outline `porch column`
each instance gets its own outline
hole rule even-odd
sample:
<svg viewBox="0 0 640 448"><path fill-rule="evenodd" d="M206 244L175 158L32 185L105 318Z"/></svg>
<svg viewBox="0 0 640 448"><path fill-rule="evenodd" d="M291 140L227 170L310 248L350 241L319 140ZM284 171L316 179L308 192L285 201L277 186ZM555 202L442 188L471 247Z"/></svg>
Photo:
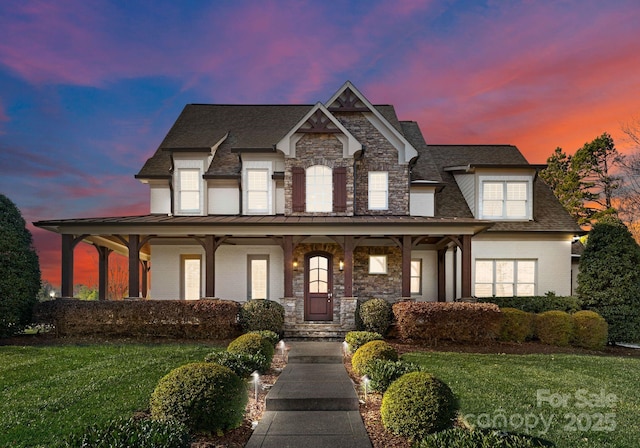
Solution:
<svg viewBox="0 0 640 448"><path fill-rule="evenodd" d="M215 297L215 255L216 247L214 235L206 235L204 244L205 252L205 264L206 268L205 283L205 297Z"/></svg>
<svg viewBox="0 0 640 448"><path fill-rule="evenodd" d="M148 294L148 273L150 269L149 268L149 261L145 260L141 260L141 265L142 271L141 282L142 296L143 298L147 298Z"/></svg>
<svg viewBox="0 0 640 448"><path fill-rule="evenodd" d="M129 260L129 281L128 296L134 298L138 298L140 294L140 268L139 245L139 235L130 234L128 242Z"/></svg>
<svg viewBox="0 0 640 448"><path fill-rule="evenodd" d="M344 297L353 297L353 261L354 241L353 236L345 236L344 243Z"/></svg>
<svg viewBox="0 0 640 448"><path fill-rule="evenodd" d="M446 259L447 247L446 247L437 250L437 260L438 266L437 270L438 274L438 302L446 302Z"/></svg>
<svg viewBox="0 0 640 448"><path fill-rule="evenodd" d="M462 272L461 291L461 298L470 298L472 290L472 262L471 245L472 235L462 235L462 253L461 268Z"/></svg>
<svg viewBox="0 0 640 448"><path fill-rule="evenodd" d="M284 263L284 297L293 297L293 248L294 248L292 235L285 235L283 239Z"/></svg>
<svg viewBox="0 0 640 448"><path fill-rule="evenodd" d="M68 234L62 234L62 253L61 276L61 297L73 297L73 282L74 260L74 235Z"/></svg>
<svg viewBox="0 0 640 448"><path fill-rule="evenodd" d="M411 259L412 239L410 235L403 235L402 240L402 287L401 285L402 293L402 298L411 298Z"/></svg>
<svg viewBox="0 0 640 448"><path fill-rule="evenodd" d="M99 278L98 293L98 300L106 300L108 288L109 256L112 250L106 247L102 246L95 246L98 253L99 259L98 274Z"/></svg>

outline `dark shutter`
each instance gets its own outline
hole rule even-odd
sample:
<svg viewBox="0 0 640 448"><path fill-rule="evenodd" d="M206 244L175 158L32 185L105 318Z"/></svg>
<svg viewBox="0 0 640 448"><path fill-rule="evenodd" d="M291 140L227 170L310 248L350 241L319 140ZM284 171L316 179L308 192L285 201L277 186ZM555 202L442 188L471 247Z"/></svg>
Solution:
<svg viewBox="0 0 640 448"><path fill-rule="evenodd" d="M292 167L292 212L305 212L305 172L304 168L298 167Z"/></svg>
<svg viewBox="0 0 640 448"><path fill-rule="evenodd" d="M335 212L346 212L347 206L347 173L345 167L336 167L333 171L333 207Z"/></svg>

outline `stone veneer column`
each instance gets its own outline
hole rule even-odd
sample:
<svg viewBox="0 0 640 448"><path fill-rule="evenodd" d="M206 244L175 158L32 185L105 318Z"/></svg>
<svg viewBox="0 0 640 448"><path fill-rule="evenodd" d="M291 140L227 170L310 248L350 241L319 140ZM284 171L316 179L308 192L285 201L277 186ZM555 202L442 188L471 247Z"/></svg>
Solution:
<svg viewBox="0 0 640 448"><path fill-rule="evenodd" d="M343 331L351 331L356 329L355 318L355 314L357 303L357 297L342 297L340 304L340 326Z"/></svg>
<svg viewBox="0 0 640 448"><path fill-rule="evenodd" d="M296 316L296 297L286 297L282 299L282 302L285 310L284 325L285 330L289 330L294 329L297 321Z"/></svg>

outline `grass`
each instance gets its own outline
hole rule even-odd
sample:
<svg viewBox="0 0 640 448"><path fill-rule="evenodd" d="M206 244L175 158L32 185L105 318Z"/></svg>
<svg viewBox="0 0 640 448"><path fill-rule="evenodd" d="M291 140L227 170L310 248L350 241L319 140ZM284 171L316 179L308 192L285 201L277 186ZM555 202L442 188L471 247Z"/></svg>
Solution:
<svg viewBox="0 0 640 448"><path fill-rule="evenodd" d="M422 364L430 372L447 383L460 400L460 413L468 423L482 427L490 426L540 437L555 443L557 447L633 447L640 438L640 394L638 390L638 373L640 369L640 358L630 358L558 354L552 355L498 355L447 353L410 353L404 355L403 359Z"/></svg>
<svg viewBox="0 0 640 448"><path fill-rule="evenodd" d="M172 369L188 362L202 361L215 347L202 345L177 345L102 344L86 345L31 347L6 346L0 348L0 447L44 447L75 432L82 431L90 424L106 422L114 418L132 416L134 412L148 409L149 398L158 380Z"/></svg>

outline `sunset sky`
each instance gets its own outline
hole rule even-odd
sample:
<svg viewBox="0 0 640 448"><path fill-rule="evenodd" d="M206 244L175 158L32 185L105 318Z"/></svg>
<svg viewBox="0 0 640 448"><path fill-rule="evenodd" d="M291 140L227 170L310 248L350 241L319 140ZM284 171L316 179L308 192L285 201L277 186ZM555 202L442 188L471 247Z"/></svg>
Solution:
<svg viewBox="0 0 640 448"><path fill-rule="evenodd" d="M8 1L0 3L0 191L17 204L33 233L45 281L60 284L60 236L32 227L31 222L45 219L148 214L148 188L133 178L146 159L151 156L186 103L313 103L326 100L348 79L374 104L394 104L400 119L418 121L428 143L516 144L531 163L543 163L558 145L570 153L605 131L611 134L620 150L629 152L620 125L640 115L640 3L636 0L576 1L401 1L110 1ZM76 283L96 282L94 248L79 246L76 252Z"/></svg>

